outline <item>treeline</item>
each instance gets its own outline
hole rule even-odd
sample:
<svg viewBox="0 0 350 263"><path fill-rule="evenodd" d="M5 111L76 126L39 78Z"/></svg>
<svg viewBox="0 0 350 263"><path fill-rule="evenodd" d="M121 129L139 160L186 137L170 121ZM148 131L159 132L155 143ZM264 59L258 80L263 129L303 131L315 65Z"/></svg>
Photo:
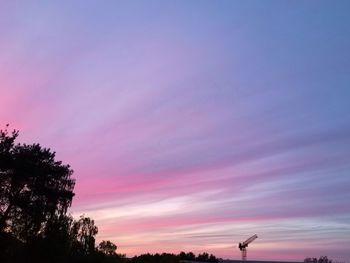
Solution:
<svg viewBox="0 0 350 263"><path fill-rule="evenodd" d="M333 261L326 256L321 256L317 259L316 257L310 258L312 257L308 257L304 259L304 263L332 263Z"/></svg>
<svg viewBox="0 0 350 263"><path fill-rule="evenodd" d="M9 132L6 126L6 130L0 130L0 263L78 263L82 262L93 263L117 263L121 262L142 263L176 263L180 260L194 260L210 262L217 262L215 256L204 253L196 256L192 253L186 253L182 252L178 255L170 254L140 255L127 260L124 255L116 254L117 246L110 241L103 241L96 246L95 241L98 230L93 219L83 216L77 219L66 213L71 204L74 196L75 181L72 177L73 171L70 167L55 159L55 152L36 144L23 144L15 143L18 136L18 131Z"/></svg>
<svg viewBox="0 0 350 263"><path fill-rule="evenodd" d="M138 256L136 256L128 260L131 263L178 263L182 261L191 261L210 262L215 263L219 262L220 259L217 258L213 255L205 252L196 256L194 253L190 252L188 253L182 252L179 254L171 254L167 253L159 254L145 254Z"/></svg>

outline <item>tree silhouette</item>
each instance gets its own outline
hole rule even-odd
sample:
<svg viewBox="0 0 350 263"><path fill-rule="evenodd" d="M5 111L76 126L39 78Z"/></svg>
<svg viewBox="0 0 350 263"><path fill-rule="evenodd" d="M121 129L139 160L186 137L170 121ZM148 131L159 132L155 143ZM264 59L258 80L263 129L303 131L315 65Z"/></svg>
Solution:
<svg viewBox="0 0 350 263"><path fill-rule="evenodd" d="M97 226L95 226L94 222L91 218L83 216L81 216L78 220L73 222L72 229L71 228L72 238L75 240L74 245L75 250L85 255L87 255L91 254L95 252L95 237L98 232L98 230Z"/></svg>
<svg viewBox="0 0 350 263"><path fill-rule="evenodd" d="M104 254L107 255L116 255L117 246L113 243L110 241L105 241L103 240L98 246L98 250Z"/></svg>
<svg viewBox="0 0 350 263"><path fill-rule="evenodd" d="M11 213L12 208L10 204L10 192L12 191L11 186L11 169L12 159L11 152L14 147L14 142L18 135L18 131L13 131L10 135L7 130L0 130L0 232L4 229L6 225L6 220Z"/></svg>
<svg viewBox="0 0 350 263"><path fill-rule="evenodd" d="M209 261L209 254L205 252L203 253L198 255L198 257L196 259L199 261L203 261L204 262Z"/></svg>
<svg viewBox="0 0 350 263"><path fill-rule="evenodd" d="M329 260L327 256L320 256L318 260L316 257L312 258L309 257L304 259L304 262L307 263L332 263L332 261L330 258Z"/></svg>
<svg viewBox="0 0 350 263"><path fill-rule="evenodd" d="M183 252L180 252L179 256L180 260L184 260L195 261L196 257L194 253L192 252L186 253L182 251Z"/></svg>
<svg viewBox="0 0 350 263"><path fill-rule="evenodd" d="M18 131L14 131L10 133L6 130L0 130L0 137L0 232L10 232L20 240L27 241L31 238L39 235L45 233L47 224L53 218L65 215L74 195L73 190L75 182L71 177L73 172L68 165L63 165L62 162L55 160L55 153L49 149L43 148L38 144L26 145L28 144L15 144L15 140L18 135Z"/></svg>

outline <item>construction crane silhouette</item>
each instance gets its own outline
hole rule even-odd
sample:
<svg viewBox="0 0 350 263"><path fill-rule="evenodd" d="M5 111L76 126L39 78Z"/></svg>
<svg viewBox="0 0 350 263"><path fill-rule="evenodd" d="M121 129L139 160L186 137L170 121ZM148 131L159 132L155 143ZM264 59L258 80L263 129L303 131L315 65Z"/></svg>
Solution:
<svg viewBox="0 0 350 263"><path fill-rule="evenodd" d="M258 236L256 234L252 236L245 241L241 243L239 243L239 246L238 246L241 251L242 255L242 260L245 261L246 261L247 257L247 250L248 244L249 244L255 240Z"/></svg>

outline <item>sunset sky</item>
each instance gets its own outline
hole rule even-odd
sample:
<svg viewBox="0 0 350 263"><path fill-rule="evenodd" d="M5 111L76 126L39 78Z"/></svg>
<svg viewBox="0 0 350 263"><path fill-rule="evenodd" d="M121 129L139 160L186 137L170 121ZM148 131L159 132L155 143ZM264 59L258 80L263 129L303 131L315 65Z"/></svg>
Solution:
<svg viewBox="0 0 350 263"><path fill-rule="evenodd" d="M257 233L259 237L248 247L248 259L265 260L298 260L325 255L334 260L350 262L350 1L145 1L5 1L0 2L0 129L9 123L11 129L20 129L19 142L32 143L36 142L57 152L57 158L72 166L76 180L75 197L70 211L76 217L82 214L93 218L99 228L98 241L109 239L118 245L118 252L131 256L144 253L192 251L197 253L206 251L222 258L240 259L238 243Z"/></svg>

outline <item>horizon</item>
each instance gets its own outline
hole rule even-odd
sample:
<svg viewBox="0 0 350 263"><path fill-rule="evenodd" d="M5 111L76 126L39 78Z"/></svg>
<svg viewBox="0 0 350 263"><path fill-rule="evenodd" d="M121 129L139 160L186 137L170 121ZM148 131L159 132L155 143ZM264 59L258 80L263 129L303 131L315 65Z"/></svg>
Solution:
<svg viewBox="0 0 350 263"><path fill-rule="evenodd" d="M334 261L350 262L350 161L350 27L350 1L157 1L105 1L89 1L26 2L4 1L0 13L0 130L9 122L9 128L20 130L19 141L23 143L38 143L55 151L58 159L71 166L76 180L75 195L70 212L76 217L83 214L94 219L99 229L96 241L111 240L118 246L117 252L130 256L149 253L207 252L224 259L237 259L241 257L238 244L254 234L259 236L248 248L248 260L271 260L302 261L307 257L327 256Z"/></svg>

